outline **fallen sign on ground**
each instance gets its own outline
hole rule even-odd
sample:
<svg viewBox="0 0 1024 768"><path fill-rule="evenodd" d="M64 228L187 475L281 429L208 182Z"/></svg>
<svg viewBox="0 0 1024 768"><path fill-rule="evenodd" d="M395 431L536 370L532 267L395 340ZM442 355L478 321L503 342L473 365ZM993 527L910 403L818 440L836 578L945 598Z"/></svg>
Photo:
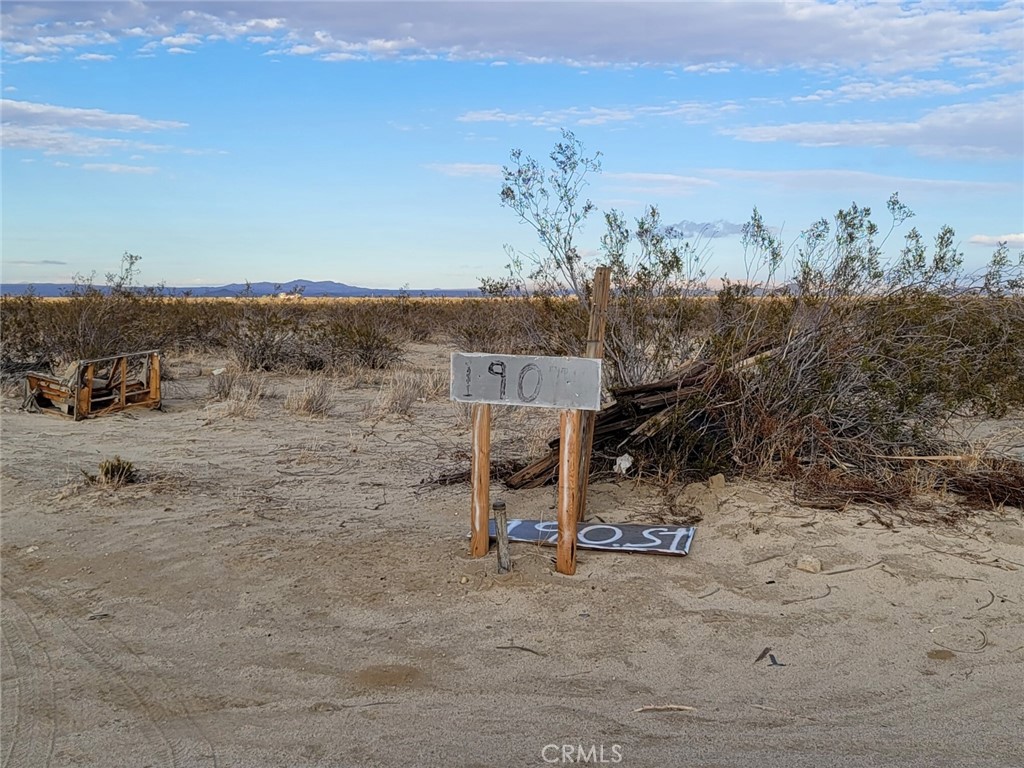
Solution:
<svg viewBox="0 0 1024 768"><path fill-rule="evenodd" d="M577 531L577 548L581 549L654 553L683 556L688 554L695 532L695 527L671 526L648 526L636 524L591 524L580 526ZM558 538L558 521L549 521L510 519L508 523L508 536L510 541L533 543L555 546ZM494 520L489 521L489 535L491 539L496 538L496 524Z"/></svg>

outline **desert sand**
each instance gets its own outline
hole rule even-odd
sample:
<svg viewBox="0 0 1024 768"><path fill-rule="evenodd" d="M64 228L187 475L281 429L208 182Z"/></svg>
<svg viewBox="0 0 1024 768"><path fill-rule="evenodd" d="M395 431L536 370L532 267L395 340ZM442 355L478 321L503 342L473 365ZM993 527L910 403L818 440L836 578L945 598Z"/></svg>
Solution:
<svg viewBox="0 0 1024 768"><path fill-rule="evenodd" d="M1019 508L968 512L955 523L909 524L889 510L855 505L839 510L796 505L790 486L736 481L671 491L627 480L596 482L589 491L590 514L604 521L662 522L671 511L703 515L688 557L580 551L576 577L554 574L553 549L514 543L512 574L498 575L494 550L483 559L468 558L469 487L428 482L467 463L470 430L465 411L436 391L403 415L373 407L387 378L337 381L333 412L326 418L297 417L283 409L283 396L302 384L302 377L269 376L271 394L247 417L208 399L208 361L184 360L160 411L137 410L80 422L20 411L14 397L2 401L2 766L200 767L401 766L531 766L579 764L638 766L1018 766L1024 763L1024 589L1024 524ZM494 427L494 456L523 457L528 441L557 428L556 412L499 413ZM505 499L511 517L554 519L555 490L507 491L496 481L491 496ZM135 463L143 482L114 489L88 483L82 475L116 454ZM408 363L445 372L448 350L421 345ZM819 574L794 567L807 556L821 561ZM926 499L934 510L957 509L953 499Z"/></svg>

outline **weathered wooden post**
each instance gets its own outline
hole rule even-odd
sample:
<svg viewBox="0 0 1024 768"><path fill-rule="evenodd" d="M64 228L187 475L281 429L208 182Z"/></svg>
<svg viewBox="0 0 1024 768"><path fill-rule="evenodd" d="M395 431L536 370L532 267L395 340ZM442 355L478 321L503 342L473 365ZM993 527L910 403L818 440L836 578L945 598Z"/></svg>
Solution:
<svg viewBox="0 0 1024 768"><path fill-rule="evenodd" d="M596 268L595 272L585 357L595 359L603 359L608 304L610 293L610 268L606 266ZM583 521L585 516L590 464L593 446L596 411L588 411L583 416L580 443L581 458L576 497L574 501L575 516L578 521Z"/></svg>
<svg viewBox="0 0 1024 768"><path fill-rule="evenodd" d="M494 513L498 560L498 570L500 574L508 573L511 569L511 556L509 543L506 505L503 500L497 499L493 504L492 509Z"/></svg>
<svg viewBox="0 0 1024 768"><path fill-rule="evenodd" d="M576 570L577 508L579 490L581 411L577 410L561 411L560 426L560 443L558 489L558 533L556 559L556 568L559 573L573 575Z"/></svg>
<svg viewBox="0 0 1024 768"><path fill-rule="evenodd" d="M471 533L471 557L482 557L487 554L489 547L488 522L489 514L490 466L490 403L474 403L472 407L472 451L471 468L472 484Z"/></svg>

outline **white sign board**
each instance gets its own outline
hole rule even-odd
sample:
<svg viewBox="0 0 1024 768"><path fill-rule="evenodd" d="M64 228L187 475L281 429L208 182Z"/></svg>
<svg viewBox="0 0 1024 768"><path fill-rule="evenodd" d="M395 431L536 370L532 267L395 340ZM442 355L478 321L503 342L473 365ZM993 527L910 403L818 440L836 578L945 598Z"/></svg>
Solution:
<svg viewBox="0 0 1024 768"><path fill-rule="evenodd" d="M601 378L601 361L597 359L572 357L549 357L476 353L452 353L450 395L453 401L584 410L600 410Z"/></svg>

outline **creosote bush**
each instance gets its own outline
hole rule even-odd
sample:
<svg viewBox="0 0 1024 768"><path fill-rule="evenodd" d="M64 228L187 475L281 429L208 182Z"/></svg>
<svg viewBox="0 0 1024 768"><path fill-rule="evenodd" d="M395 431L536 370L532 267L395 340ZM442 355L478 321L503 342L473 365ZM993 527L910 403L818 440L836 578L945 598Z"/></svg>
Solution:
<svg viewBox="0 0 1024 768"><path fill-rule="evenodd" d="M511 257L506 278L482 280L481 290L506 300L559 301L584 330L596 266L611 266L612 282L605 343L610 392L668 377L696 361L704 364L699 393L668 406L650 435L629 443L644 471L667 476L707 476L721 470L766 476L798 476L814 466L879 476L899 470L899 457L949 452L944 430L954 416L970 414L1000 415L1024 405L1024 253L1013 259L1004 243L981 274L966 274L953 229L942 227L931 244L913 227L893 255L886 242L915 214L894 194L888 200L889 225L882 233L870 209L856 204L811 224L788 248L755 210L742 232L748 274L713 293L706 287L707 242L684 238L663 224L653 205L631 225L615 210L606 213L600 253L588 258L575 240L596 207L583 196L589 174L600 172L599 154L589 156L572 133L566 132L550 155L550 170L515 149L505 170L499 199L536 233L539 251L507 250ZM551 354L567 345L578 355L584 347L548 327L540 343ZM788 254L793 254L791 283L778 284Z"/></svg>

